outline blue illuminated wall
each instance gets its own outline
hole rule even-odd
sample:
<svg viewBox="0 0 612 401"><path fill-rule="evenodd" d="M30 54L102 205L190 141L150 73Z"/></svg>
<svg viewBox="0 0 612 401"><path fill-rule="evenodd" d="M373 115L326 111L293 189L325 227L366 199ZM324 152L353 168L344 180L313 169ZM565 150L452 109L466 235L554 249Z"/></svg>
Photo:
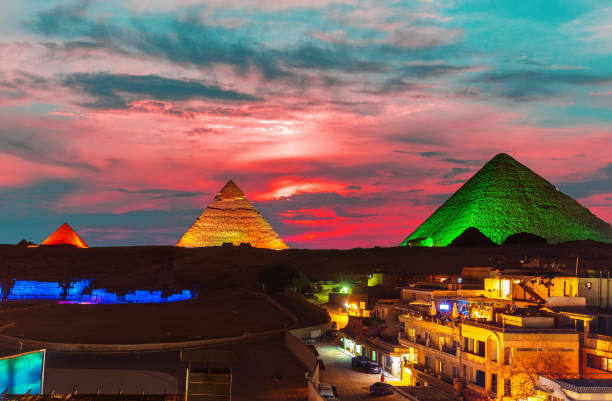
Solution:
<svg viewBox="0 0 612 401"><path fill-rule="evenodd" d="M90 287L92 280L79 280L66 283L65 290L59 282L47 282L35 281L15 280L13 285L6 299L14 301L19 300L56 300L62 303L101 303L105 304L126 303L161 303L188 300L192 298L192 294L190 290L186 290L163 297L161 291L137 290L132 291L124 295L119 295L115 293L109 292L105 289L91 289L91 291L87 291ZM2 297L4 289L0 289L0 295Z"/></svg>
<svg viewBox="0 0 612 401"><path fill-rule="evenodd" d="M44 351L41 350L7 357L0 359L0 392L7 390L9 394L26 394L29 390L31 394L40 394L42 390L42 380L44 361Z"/></svg>

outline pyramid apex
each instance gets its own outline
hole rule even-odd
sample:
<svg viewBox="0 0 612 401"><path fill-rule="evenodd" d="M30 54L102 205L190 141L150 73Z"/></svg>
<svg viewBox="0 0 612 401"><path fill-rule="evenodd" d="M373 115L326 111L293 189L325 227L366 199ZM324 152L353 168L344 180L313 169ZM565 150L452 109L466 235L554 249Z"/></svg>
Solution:
<svg viewBox="0 0 612 401"><path fill-rule="evenodd" d="M507 160L511 160L516 161L512 156L507 153L497 153L490 161L503 159Z"/></svg>
<svg viewBox="0 0 612 401"><path fill-rule="evenodd" d="M241 198L246 198L246 197L242 190L236 185L234 181L230 179L222 188L216 197L226 200L236 199Z"/></svg>

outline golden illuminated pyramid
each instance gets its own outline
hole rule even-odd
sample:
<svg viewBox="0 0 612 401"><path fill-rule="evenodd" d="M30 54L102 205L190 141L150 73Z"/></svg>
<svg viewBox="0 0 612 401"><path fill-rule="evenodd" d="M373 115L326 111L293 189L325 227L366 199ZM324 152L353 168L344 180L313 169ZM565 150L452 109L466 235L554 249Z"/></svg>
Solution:
<svg viewBox="0 0 612 401"><path fill-rule="evenodd" d="M56 230L46 239L40 245L71 245L80 248L88 248L88 246L82 238L73 230L71 226L66 223L64 223Z"/></svg>
<svg viewBox="0 0 612 401"><path fill-rule="evenodd" d="M288 249L288 247L265 219L248 200L245 195L231 179L225 185L209 205L175 245L185 247L198 247L221 246L225 243L230 243L237 245L248 242L252 247L274 249Z"/></svg>

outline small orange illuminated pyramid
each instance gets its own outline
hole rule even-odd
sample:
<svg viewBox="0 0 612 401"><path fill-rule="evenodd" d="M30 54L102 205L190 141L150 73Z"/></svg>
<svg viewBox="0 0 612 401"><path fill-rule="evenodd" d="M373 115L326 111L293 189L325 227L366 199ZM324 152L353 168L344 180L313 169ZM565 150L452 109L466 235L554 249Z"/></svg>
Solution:
<svg viewBox="0 0 612 401"><path fill-rule="evenodd" d="M235 245L247 243L256 248L279 249L288 249L288 247L265 219L248 200L245 195L233 181L229 180L209 205L175 245L183 247L200 247L221 246L225 243L231 243Z"/></svg>
<svg viewBox="0 0 612 401"><path fill-rule="evenodd" d="M88 246L82 238L73 230L71 226L66 223L64 223L56 230L46 239L40 245L71 245L80 248L88 248Z"/></svg>

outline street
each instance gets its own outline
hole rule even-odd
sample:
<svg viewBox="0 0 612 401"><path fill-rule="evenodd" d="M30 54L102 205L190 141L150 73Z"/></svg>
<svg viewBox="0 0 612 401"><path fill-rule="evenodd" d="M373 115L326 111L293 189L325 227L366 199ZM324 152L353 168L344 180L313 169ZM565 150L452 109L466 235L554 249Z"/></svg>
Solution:
<svg viewBox="0 0 612 401"><path fill-rule="evenodd" d="M370 374L364 373L351 369L351 357L337 349L337 344L326 341L321 341L316 344L320 357L324 361L326 369L320 371L320 382L332 384L337 386L339 398L343 401L364 400L374 400L378 399L388 401L404 401L407 399L396 393L392 395L382 396L377 396L369 392L369 386L374 383L380 380L380 374Z"/></svg>

